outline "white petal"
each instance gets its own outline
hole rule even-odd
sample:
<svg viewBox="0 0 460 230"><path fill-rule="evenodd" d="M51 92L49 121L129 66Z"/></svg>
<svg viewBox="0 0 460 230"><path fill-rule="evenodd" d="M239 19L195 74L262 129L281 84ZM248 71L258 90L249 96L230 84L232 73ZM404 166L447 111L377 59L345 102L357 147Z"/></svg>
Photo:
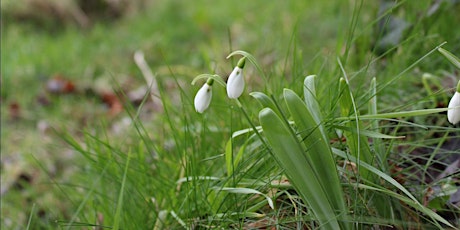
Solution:
<svg viewBox="0 0 460 230"><path fill-rule="evenodd" d="M455 92L454 96L452 98L449 103L448 107L449 109L447 112L448 121L454 125L460 122L460 94L459 92ZM457 107L458 108L456 108L453 107Z"/></svg>
<svg viewBox="0 0 460 230"><path fill-rule="evenodd" d="M194 102L195 108L197 112L202 113L209 107L211 101L212 95L212 90L211 86L206 83L200 88L195 97Z"/></svg>
<svg viewBox="0 0 460 230"><path fill-rule="evenodd" d="M229 98L234 99L240 97L244 89L245 84L242 72L244 70L236 66L230 75L227 84L227 93Z"/></svg>

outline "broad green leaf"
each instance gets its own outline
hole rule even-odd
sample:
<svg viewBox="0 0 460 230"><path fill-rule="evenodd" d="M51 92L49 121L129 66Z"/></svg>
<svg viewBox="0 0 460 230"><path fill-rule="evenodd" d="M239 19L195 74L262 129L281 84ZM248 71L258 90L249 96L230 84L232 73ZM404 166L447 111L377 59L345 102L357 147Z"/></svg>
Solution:
<svg viewBox="0 0 460 230"><path fill-rule="evenodd" d="M317 102L315 83L316 75L310 75L305 78L304 83L304 99L307 107L315 120L316 124L321 124L322 118L322 114L318 101ZM322 129L324 127L320 126L321 130ZM324 133L326 131L322 130L323 134Z"/></svg>
<svg viewBox="0 0 460 230"><path fill-rule="evenodd" d="M303 153L307 159L311 164L312 169L320 180L327 181L327 183L320 183L324 192L334 209L342 213L348 212L343 199L343 193L336 168L336 164L329 143L329 141L323 132L321 132L322 128L321 121L315 119L313 114L317 111L311 111L312 108L307 108L307 106L296 93L288 89L284 89L284 95L285 101L291 115L297 127L298 133L301 137L305 146L307 146L307 152Z"/></svg>
<svg viewBox="0 0 460 230"><path fill-rule="evenodd" d="M275 104L271 98L265 94L261 92L251 92L250 95L251 96L255 98L264 108L266 107L270 108L274 111L277 111L277 108Z"/></svg>
<svg viewBox="0 0 460 230"><path fill-rule="evenodd" d="M303 199L310 207L313 213L316 217L321 226L325 229L341 229L337 219L336 214L320 183L329 183L323 178L318 178L312 168L312 165L305 156L305 146L302 145L295 134L286 123L270 108L265 108L259 112L259 119L264 131L265 136L269 144L276 159L284 170L289 179Z"/></svg>

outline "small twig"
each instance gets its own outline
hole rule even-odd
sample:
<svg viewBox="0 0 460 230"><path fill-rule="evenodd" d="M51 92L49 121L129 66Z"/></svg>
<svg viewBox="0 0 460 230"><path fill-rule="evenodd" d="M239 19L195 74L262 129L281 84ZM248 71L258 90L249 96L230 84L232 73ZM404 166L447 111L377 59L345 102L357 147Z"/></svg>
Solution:
<svg viewBox="0 0 460 230"><path fill-rule="evenodd" d="M141 71L148 86L150 91L151 98L155 105L161 105L161 101L158 95L159 93L158 83L157 82L156 77L152 72L150 68L145 60L144 55L142 51L139 50L135 52L134 56L134 60L136 64Z"/></svg>

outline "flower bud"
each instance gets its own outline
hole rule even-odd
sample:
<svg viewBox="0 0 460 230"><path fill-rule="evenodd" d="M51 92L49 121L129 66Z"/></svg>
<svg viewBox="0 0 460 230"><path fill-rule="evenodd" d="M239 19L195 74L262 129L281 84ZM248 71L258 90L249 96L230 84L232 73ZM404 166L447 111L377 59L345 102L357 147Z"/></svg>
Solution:
<svg viewBox="0 0 460 230"><path fill-rule="evenodd" d="M457 85L456 91L450 101L448 106L447 117L449 122L455 125L456 124L460 122L460 80Z"/></svg>
<svg viewBox="0 0 460 230"><path fill-rule="evenodd" d="M202 86L195 96L194 101L195 108L198 113L202 113L209 107L212 97L212 85L214 80L211 78L209 78L206 83Z"/></svg>
<svg viewBox="0 0 460 230"><path fill-rule="evenodd" d="M245 84L243 74L243 70L245 63L245 57L244 57L239 60L237 65L234 69L229 76L227 83L227 94L229 98L234 99L235 99L241 96L241 95L244 90Z"/></svg>

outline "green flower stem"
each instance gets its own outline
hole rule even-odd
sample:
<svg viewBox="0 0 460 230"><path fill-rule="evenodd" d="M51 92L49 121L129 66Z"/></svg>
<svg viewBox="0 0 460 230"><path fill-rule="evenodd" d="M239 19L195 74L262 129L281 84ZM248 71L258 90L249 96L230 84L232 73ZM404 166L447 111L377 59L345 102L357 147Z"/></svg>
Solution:
<svg viewBox="0 0 460 230"><path fill-rule="evenodd" d="M193 79L191 84L194 85L195 85L196 82L201 79L206 79L207 81L207 82L211 80L209 79L213 79L216 83L217 82L224 87L226 87L226 84L219 75L215 74L202 74L197 76Z"/></svg>
<svg viewBox="0 0 460 230"><path fill-rule="evenodd" d="M460 93L460 79L457 84L456 92Z"/></svg>

